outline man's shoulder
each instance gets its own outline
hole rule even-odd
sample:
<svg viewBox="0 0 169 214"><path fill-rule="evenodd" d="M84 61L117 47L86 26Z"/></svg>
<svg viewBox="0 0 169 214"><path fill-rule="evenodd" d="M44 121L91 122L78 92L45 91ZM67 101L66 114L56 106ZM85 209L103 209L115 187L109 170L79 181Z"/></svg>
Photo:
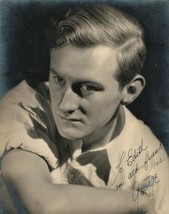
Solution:
<svg viewBox="0 0 169 214"><path fill-rule="evenodd" d="M125 142L122 143L122 150L127 158L128 163L134 166L136 165L132 164L136 162L138 163L142 163L142 165L149 163L155 160L160 162L161 160L165 159L165 160L168 165L168 157L166 152L165 149L160 141L154 134L148 126L134 116L132 114L129 110L126 110L128 115L125 117L130 120L129 121L125 123L129 126L126 128L124 136Z"/></svg>
<svg viewBox="0 0 169 214"><path fill-rule="evenodd" d="M151 143L152 145L153 141L155 144L159 144L159 140L152 131L150 127L143 122L143 121L139 119L135 116L126 108L125 109L125 114L126 120L125 124L124 135L126 135L126 139L131 139L129 140L135 144L140 140L141 141L143 141L147 143Z"/></svg>
<svg viewBox="0 0 169 214"><path fill-rule="evenodd" d="M110 143L108 147L108 151L111 161L114 162L116 158L118 160L122 153L123 154L129 154L131 151L136 152L145 151L149 150L150 152L155 150L159 148L159 145L161 145L159 140L154 134L151 130L144 122L140 120L135 116L125 107L124 106L125 123L123 128L120 134ZM114 150L115 151L117 152L115 154Z"/></svg>
<svg viewBox="0 0 169 214"><path fill-rule="evenodd" d="M145 193L155 201L155 205L157 209L161 209L163 203L164 207L168 204L163 199L168 197L168 192L169 164L167 153L162 145L152 132L149 127L145 125L142 121L138 120L129 110L125 109L126 117L126 123L122 134L112 146L109 152L109 157L112 169L112 174L110 178L109 184L114 184L111 186L115 191L120 188L135 190L136 187L140 192L137 193L139 194Z"/></svg>
<svg viewBox="0 0 169 214"><path fill-rule="evenodd" d="M47 100L49 100L49 91L48 84L47 82L43 82L36 85L37 86L31 85L26 81L24 79L23 81L10 90L2 97L0 101L0 105L7 104L15 104L21 102L26 104L37 105L35 104L39 103L38 96L40 96L46 99Z"/></svg>
<svg viewBox="0 0 169 214"><path fill-rule="evenodd" d="M49 91L47 83L41 83L37 85L35 89L31 86L24 80L12 89L5 94L0 100L0 116L1 126L2 124L2 120L4 124L8 123L12 120L16 119L20 121L24 121L24 118L26 118L28 114L34 111L35 114L38 114L38 112L43 111L47 113L47 109L49 112L50 106L49 95Z"/></svg>
<svg viewBox="0 0 169 214"><path fill-rule="evenodd" d="M17 144L22 141L24 141L23 139L27 137L29 129L33 130L37 129L46 134L49 138L53 139L55 135L55 125L51 111L49 100L49 96L47 94L48 86L43 83L35 89L30 86L24 81L18 85L10 91L1 99L0 104L0 143L1 141L0 150L0 155L4 151L8 144L11 142L17 141Z"/></svg>

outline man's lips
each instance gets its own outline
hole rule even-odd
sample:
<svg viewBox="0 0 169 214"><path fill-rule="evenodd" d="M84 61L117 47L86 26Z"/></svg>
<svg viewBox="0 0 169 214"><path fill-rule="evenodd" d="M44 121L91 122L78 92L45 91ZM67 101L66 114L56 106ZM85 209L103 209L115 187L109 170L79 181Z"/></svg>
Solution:
<svg viewBox="0 0 169 214"><path fill-rule="evenodd" d="M83 120L78 118L72 118L74 117L70 118L72 117L66 117L59 115L58 115L61 119L66 121L73 122L83 122Z"/></svg>

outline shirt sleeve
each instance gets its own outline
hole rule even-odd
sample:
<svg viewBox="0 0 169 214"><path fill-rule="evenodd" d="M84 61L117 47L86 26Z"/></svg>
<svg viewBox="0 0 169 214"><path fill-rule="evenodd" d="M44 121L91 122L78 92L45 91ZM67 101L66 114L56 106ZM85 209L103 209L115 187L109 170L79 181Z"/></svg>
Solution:
<svg viewBox="0 0 169 214"><path fill-rule="evenodd" d="M47 162L51 169L57 168L58 164L58 156L57 149L55 143L55 126L53 121L52 114L50 111L50 107L49 103L42 95L31 89L27 86L26 95L24 89L24 98L21 90L19 94L15 93L16 89L8 93L0 102L0 155L1 159L6 153L12 149L18 148L26 150L35 153L40 156L44 158ZM22 89L22 87L19 88Z"/></svg>

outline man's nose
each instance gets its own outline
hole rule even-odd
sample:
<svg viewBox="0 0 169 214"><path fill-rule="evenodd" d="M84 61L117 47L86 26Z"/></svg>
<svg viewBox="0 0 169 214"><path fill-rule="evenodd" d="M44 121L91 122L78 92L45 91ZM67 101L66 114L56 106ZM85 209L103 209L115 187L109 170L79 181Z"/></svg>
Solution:
<svg viewBox="0 0 169 214"><path fill-rule="evenodd" d="M60 106L59 106L61 111L64 113L71 113L75 111L77 108L78 110L79 105L78 104L79 98L78 94L75 93L71 88L72 87L67 87L64 91L62 97L62 98L60 102Z"/></svg>

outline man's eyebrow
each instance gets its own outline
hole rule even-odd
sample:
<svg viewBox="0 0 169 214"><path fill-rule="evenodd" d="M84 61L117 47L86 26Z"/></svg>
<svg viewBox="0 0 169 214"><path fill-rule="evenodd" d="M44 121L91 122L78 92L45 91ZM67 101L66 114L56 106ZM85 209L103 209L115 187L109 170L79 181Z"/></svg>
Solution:
<svg viewBox="0 0 169 214"><path fill-rule="evenodd" d="M58 73L56 72L57 71L51 68L49 68L49 71L54 74L58 75Z"/></svg>

